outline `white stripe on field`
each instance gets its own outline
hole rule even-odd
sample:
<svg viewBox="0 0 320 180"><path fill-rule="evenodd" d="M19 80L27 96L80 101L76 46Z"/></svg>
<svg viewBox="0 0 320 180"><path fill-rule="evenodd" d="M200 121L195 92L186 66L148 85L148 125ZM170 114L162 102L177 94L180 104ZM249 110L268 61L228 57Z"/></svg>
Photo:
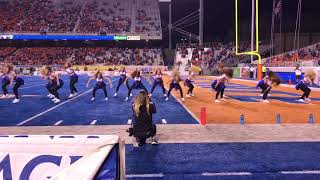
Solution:
<svg viewBox="0 0 320 180"><path fill-rule="evenodd" d="M46 85L44 84L36 84L38 85L34 85L25 87L18 88L21 89L26 89L34 87Z"/></svg>
<svg viewBox="0 0 320 180"><path fill-rule="evenodd" d="M94 120L89 124L91 125L95 125L97 121L98 120Z"/></svg>
<svg viewBox="0 0 320 180"><path fill-rule="evenodd" d="M42 115L47 113L65 104L82 96L86 94L87 94L93 90L94 89L91 89L71 99L65 101L51 108L49 108L49 109L34 116L29 118L24 121L23 121L16 125L20 126L40 116L42 116Z"/></svg>
<svg viewBox="0 0 320 180"><path fill-rule="evenodd" d="M167 123L166 119L163 119L161 120L163 124L167 124Z"/></svg>
<svg viewBox="0 0 320 180"><path fill-rule="evenodd" d="M132 124L132 119L128 119L127 124L130 125Z"/></svg>
<svg viewBox="0 0 320 180"><path fill-rule="evenodd" d="M227 172L211 173L206 172L201 174L203 176L248 176L253 174L249 172Z"/></svg>
<svg viewBox="0 0 320 180"><path fill-rule="evenodd" d="M54 124L56 126L62 123L64 121L62 120L59 121Z"/></svg>
<svg viewBox="0 0 320 180"><path fill-rule="evenodd" d="M149 178L160 177L164 177L164 174L162 173L158 173L160 174L130 174L126 175L126 178Z"/></svg>
<svg viewBox="0 0 320 180"><path fill-rule="evenodd" d="M320 174L320 170L305 170L301 171L282 171L279 173L284 174Z"/></svg>
<svg viewBox="0 0 320 180"><path fill-rule="evenodd" d="M91 89L83 93L78 95L75 97L71 99L69 99L51 108L49 108L49 109L34 116L29 118L24 121L23 121L16 125L20 126L40 116L42 116L42 115L47 113L65 104L78 98L82 96L87 94L93 90L94 89ZM113 81L112 79L112 82L116 80L115 78ZM108 82L107 84L109 84Z"/></svg>

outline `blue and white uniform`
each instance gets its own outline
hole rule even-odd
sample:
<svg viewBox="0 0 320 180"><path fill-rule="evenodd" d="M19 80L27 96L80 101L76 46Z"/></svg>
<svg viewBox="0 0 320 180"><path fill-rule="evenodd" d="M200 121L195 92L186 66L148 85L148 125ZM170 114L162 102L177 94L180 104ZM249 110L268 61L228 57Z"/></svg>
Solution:
<svg viewBox="0 0 320 180"><path fill-rule="evenodd" d="M73 94L78 92L75 86L75 85L78 81L78 76L73 69L67 68L66 71L67 73L70 77L70 94Z"/></svg>
<svg viewBox="0 0 320 180"><path fill-rule="evenodd" d="M140 76L135 77L133 78L134 82L130 88L128 92L128 96L126 97L129 97L133 89L142 89L147 92L149 91L145 88L145 87L142 82L142 77Z"/></svg>
<svg viewBox="0 0 320 180"><path fill-rule="evenodd" d="M96 77L96 82L95 86L93 90L93 100L96 96L96 92L98 89L102 89L104 93L106 99L108 97L106 87L106 82L105 84L104 80L102 76L98 77L100 76Z"/></svg>
<svg viewBox="0 0 320 180"><path fill-rule="evenodd" d="M127 77L127 74L125 70L120 70L119 73L120 76L116 90L116 94L118 92L120 87L125 81ZM126 86L129 91L130 88L127 82Z"/></svg>
<svg viewBox="0 0 320 180"><path fill-rule="evenodd" d="M19 99L18 88L19 90L20 86L24 85L24 81L22 77L20 76L15 76L14 80L15 82L15 84L13 88L13 91L16 99Z"/></svg>
<svg viewBox="0 0 320 180"><path fill-rule="evenodd" d="M211 85L212 89L214 89L216 92L216 99L217 101L220 94L220 98L223 99L224 89L225 91L226 86L225 84L228 80L227 76L224 74L221 76L217 78L219 79L214 80Z"/></svg>
<svg viewBox="0 0 320 180"><path fill-rule="evenodd" d="M300 90L304 92L301 97L300 100L304 100L305 98L309 99L309 96L311 92L311 89L307 86L311 84L311 81L307 78L305 78L301 80L297 83L295 88L297 89L295 90Z"/></svg>
<svg viewBox="0 0 320 180"><path fill-rule="evenodd" d="M3 94L5 97L8 93L7 86L10 84L11 80L10 82L10 78L9 74L3 73L2 76L1 86L3 93Z"/></svg>
<svg viewBox="0 0 320 180"><path fill-rule="evenodd" d="M152 94L154 90L156 87L156 86L160 85L160 86L162 89L163 94L165 94L165 90L162 77L162 74L158 74L154 75L154 80L153 85L151 90L151 94Z"/></svg>

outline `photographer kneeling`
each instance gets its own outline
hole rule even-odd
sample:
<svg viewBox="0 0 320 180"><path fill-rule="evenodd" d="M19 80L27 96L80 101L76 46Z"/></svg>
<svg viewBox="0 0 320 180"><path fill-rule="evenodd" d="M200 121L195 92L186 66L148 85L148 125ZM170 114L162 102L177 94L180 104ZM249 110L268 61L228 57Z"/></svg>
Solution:
<svg viewBox="0 0 320 180"><path fill-rule="evenodd" d="M133 119L133 124L131 128L129 128L129 135L132 136L132 135L136 138L136 142L139 146L145 144L147 138L151 138L152 139L151 144L158 144L158 143L155 137L156 133L156 125L153 124L152 118L152 114L156 114L156 108L154 104L151 101L146 91L140 91L138 95L135 97L134 102L132 107L133 111L134 121Z"/></svg>

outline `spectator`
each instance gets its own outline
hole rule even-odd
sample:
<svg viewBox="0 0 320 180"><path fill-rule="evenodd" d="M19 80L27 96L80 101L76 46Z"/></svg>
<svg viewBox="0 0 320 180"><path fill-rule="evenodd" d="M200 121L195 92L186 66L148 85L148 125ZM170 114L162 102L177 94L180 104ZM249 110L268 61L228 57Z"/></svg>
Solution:
<svg viewBox="0 0 320 180"><path fill-rule="evenodd" d="M136 139L135 147L136 145L140 146L146 143L146 138L151 138L151 144L158 144L158 142L156 138L155 139L156 133L156 125L153 124L152 118L152 114L156 114L156 108L154 104L151 101L146 91L140 91L138 95L135 97L134 102L132 107L134 120L132 128L129 129L130 136L133 135Z"/></svg>
<svg viewBox="0 0 320 180"><path fill-rule="evenodd" d="M254 77L254 73L255 69L251 64L249 68L250 74L250 79L253 79Z"/></svg>

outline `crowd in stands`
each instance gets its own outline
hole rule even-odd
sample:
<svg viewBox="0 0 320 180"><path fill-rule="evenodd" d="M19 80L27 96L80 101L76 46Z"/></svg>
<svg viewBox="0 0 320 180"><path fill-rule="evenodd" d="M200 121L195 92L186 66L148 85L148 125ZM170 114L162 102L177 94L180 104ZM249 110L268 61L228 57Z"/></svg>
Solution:
<svg viewBox="0 0 320 180"><path fill-rule="evenodd" d="M68 60L72 60L72 63L76 65L94 65L96 64L105 65L163 65L162 53L161 49L154 49L146 48L140 49L118 48L113 48L97 47L93 48L89 47L76 48L54 47L32 47L26 48L0 48L0 58L3 57L1 61L15 65L60 65L64 64Z"/></svg>
<svg viewBox="0 0 320 180"><path fill-rule="evenodd" d="M229 66L236 66L240 63L245 63L250 62L250 56L242 55L238 56L235 52L235 44L231 42L230 43L216 42L217 43L212 43L211 42L209 46L194 46L190 48L187 45L186 47L178 48L177 51L181 56L182 58L186 58L188 55L188 53L191 53L191 57L188 65L186 66L191 66L191 64L199 66L206 67L210 69L216 68L219 64L223 63L228 65ZM250 42L241 42L239 45L239 52L243 52L248 51L252 48Z"/></svg>
<svg viewBox="0 0 320 180"><path fill-rule="evenodd" d="M267 59L267 64L271 66L282 65L286 63L298 62L299 61L320 61L320 43L313 45L302 48L297 51L291 51L278 55L268 58Z"/></svg>
<svg viewBox="0 0 320 180"><path fill-rule="evenodd" d="M17 0L12 0L8 1L0 1L0 32L39 32L44 31L50 33L68 33L72 32L81 33L95 33L104 32L107 34L114 34L118 35L127 34L132 35L161 36L161 26L159 5L157 0L103 0L75 1L61 0L57 1L53 0L27 0L23 1Z"/></svg>
<svg viewBox="0 0 320 180"><path fill-rule="evenodd" d="M40 0L42 1L34 0L21 1L17 0L10 1L4 1L0 2L0 27L1 31L16 32L39 32L42 28L50 32L71 32L75 26L76 21L80 11L81 7L79 4L74 4L70 2L65 2L61 4L56 4L49 0Z"/></svg>
<svg viewBox="0 0 320 180"><path fill-rule="evenodd" d="M4 59L6 63L10 63L14 65L56 65L63 64L67 58L71 56L72 52L72 48L61 48L63 47L55 48L46 48L43 47L39 48L21 48L17 49L14 53L9 56L5 57Z"/></svg>
<svg viewBox="0 0 320 180"><path fill-rule="evenodd" d="M84 33L90 33L102 31L110 33L119 33L130 32L131 24L131 20L130 15L127 11L126 6L128 2L110 1L96 1L88 2L81 13L80 18L81 18L80 25L77 31Z"/></svg>

